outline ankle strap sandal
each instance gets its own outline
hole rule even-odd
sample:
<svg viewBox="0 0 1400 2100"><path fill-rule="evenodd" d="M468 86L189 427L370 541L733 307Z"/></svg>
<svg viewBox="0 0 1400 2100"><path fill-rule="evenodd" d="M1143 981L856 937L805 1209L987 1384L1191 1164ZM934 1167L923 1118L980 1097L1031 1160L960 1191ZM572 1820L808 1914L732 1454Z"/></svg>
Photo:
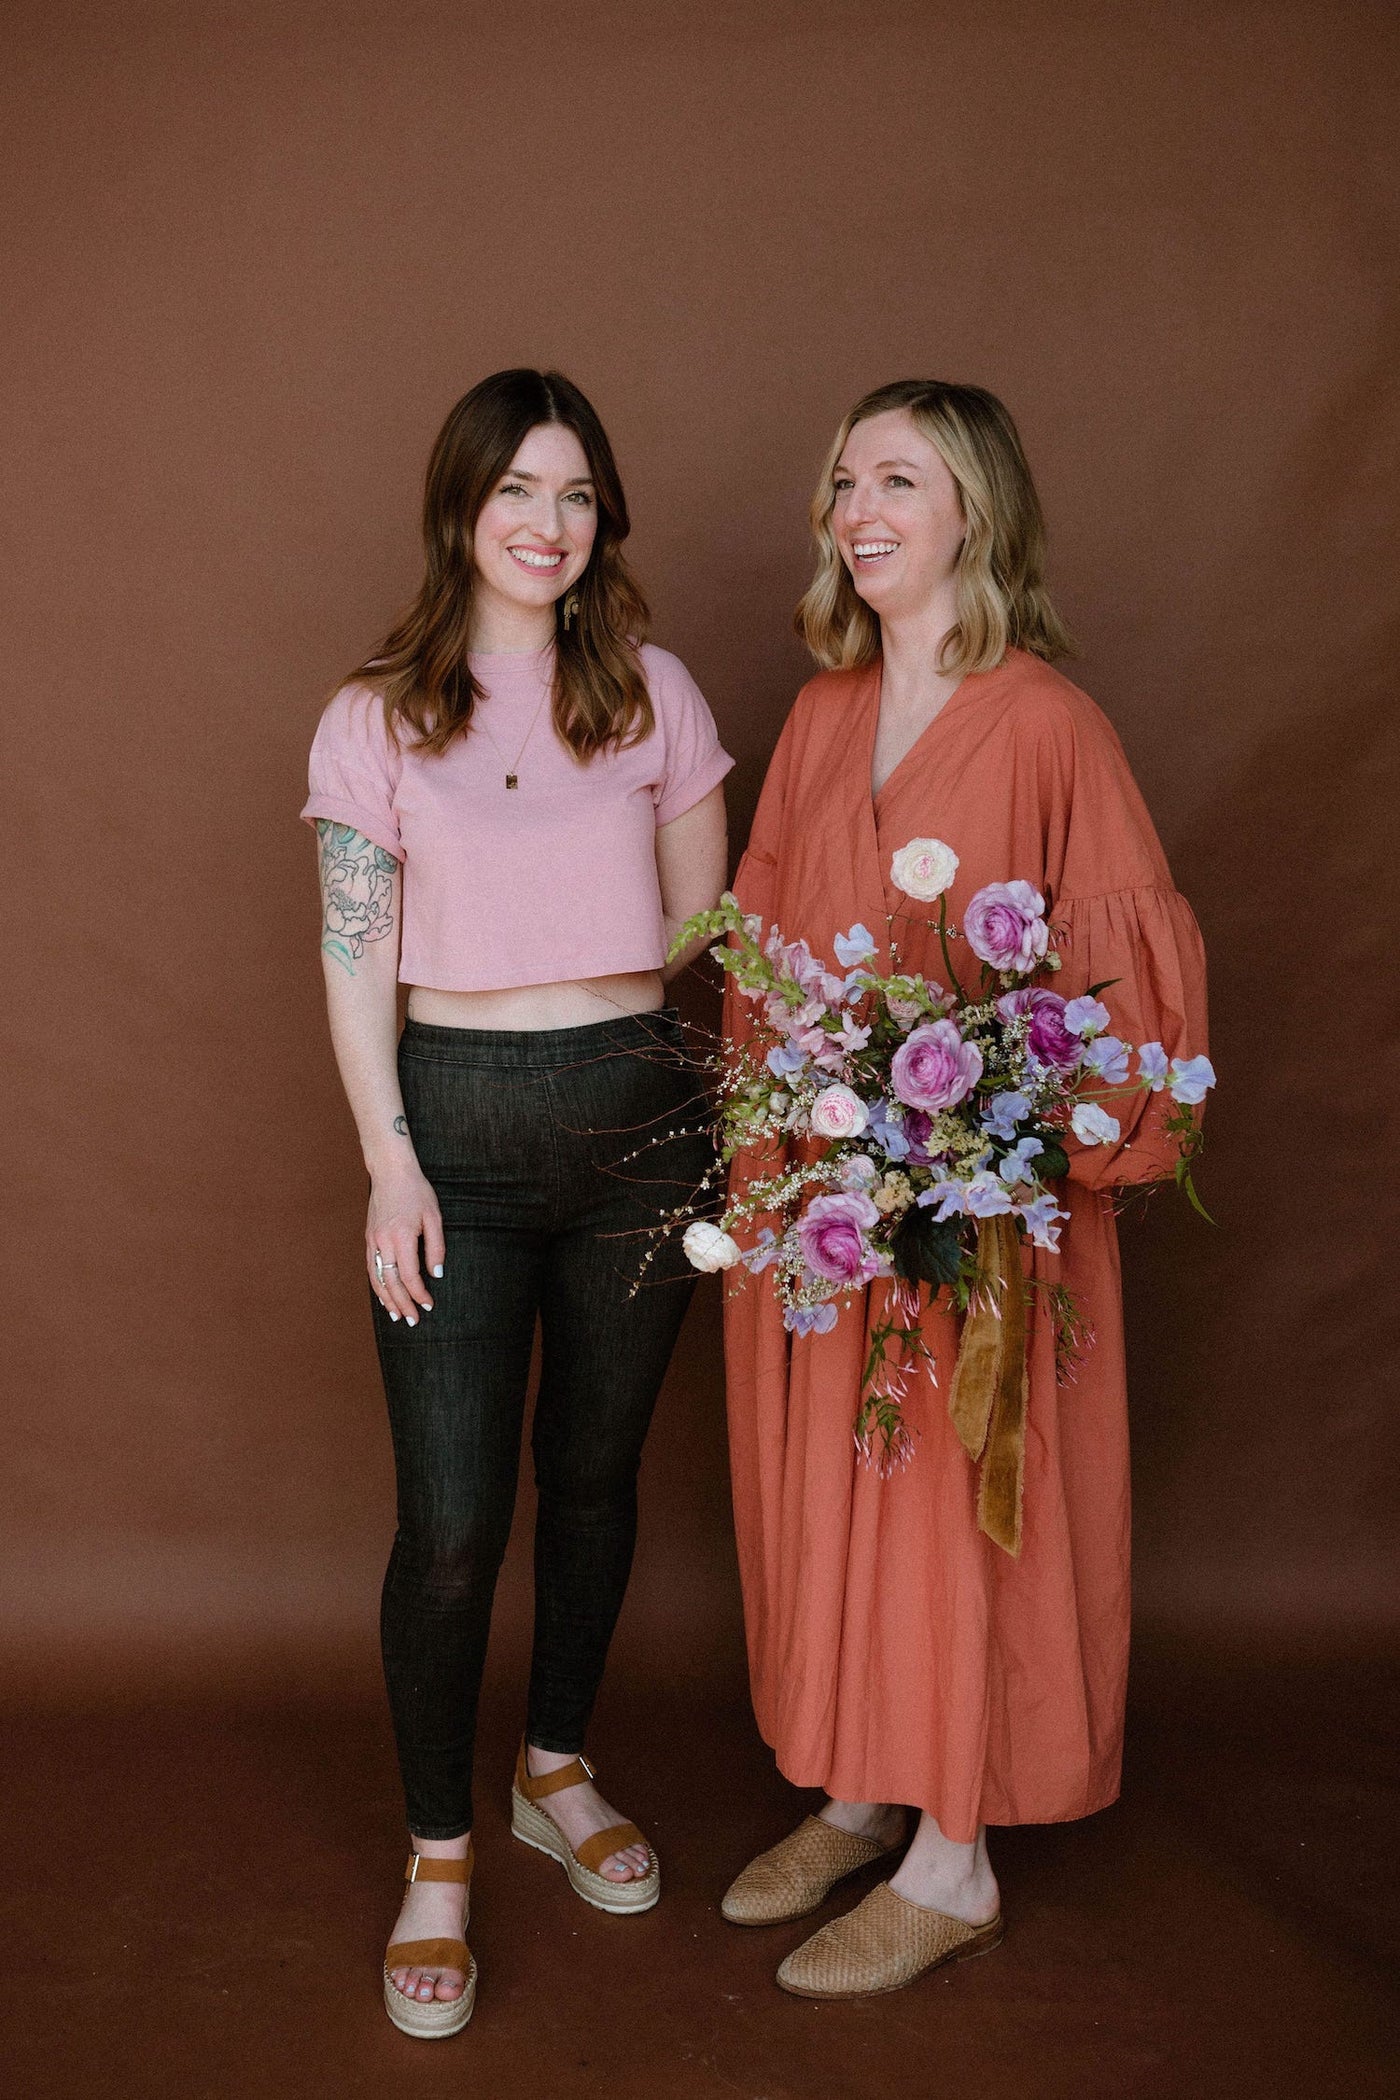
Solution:
<svg viewBox="0 0 1400 2100"><path fill-rule="evenodd" d="M660 1894L659 1863L651 1847L634 1822L621 1822L593 1835L573 1850L549 1814L537 1805L542 1800L595 1777L594 1767L581 1755L556 1771L536 1776L529 1774L523 1740L518 1755L512 1793L512 1835L561 1864L575 1892L596 1908L616 1915L643 1911L655 1906ZM648 1872L625 1882L612 1881L598 1871L609 1857L631 1846L642 1845L649 1855Z"/></svg>
<svg viewBox="0 0 1400 2100"><path fill-rule="evenodd" d="M384 1958L384 1999L389 2018L401 2031L419 2038L441 2038L458 2032L473 2016L478 1967L464 1938L443 1936L390 1943ZM392 1981L392 1971L409 1967L452 1969L462 1972L465 1986L456 1999L422 2001L408 1998ZM474 1850L470 1842L462 1859L438 1858L411 1852L404 1874L405 1883L436 1882L464 1884L469 1890L464 1911L464 1929L468 1919L470 1906L469 1888L474 1862Z"/></svg>

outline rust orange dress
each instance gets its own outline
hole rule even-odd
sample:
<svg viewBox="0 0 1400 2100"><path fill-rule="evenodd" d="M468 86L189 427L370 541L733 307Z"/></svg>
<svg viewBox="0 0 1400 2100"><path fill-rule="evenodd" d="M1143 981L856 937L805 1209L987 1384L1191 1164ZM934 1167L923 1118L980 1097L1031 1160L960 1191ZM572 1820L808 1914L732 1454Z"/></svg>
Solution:
<svg viewBox="0 0 1400 2100"><path fill-rule="evenodd" d="M860 1302L848 1299L832 1331L798 1340L785 1332L770 1277L733 1271L725 1281L726 1366L735 1516L756 1720L786 1777L841 1799L912 1804L934 1813L950 1839L972 1841L979 1825L1074 1819L1109 1804L1118 1794L1129 1627L1129 1473L1120 1280L1111 1188L1169 1173L1175 1155L1161 1130L1166 1096L1133 1095L1112 1104L1124 1128L1118 1146L1074 1150L1059 1254L1034 1252L1035 1272L1070 1287L1097 1334L1072 1383L1057 1384L1052 1330L1032 1295L1022 1552L1014 1559L976 1528L976 1474L946 1413L959 1322L940 1307L922 1316L940 1385L919 1374L904 1408L917 1445L910 1465L884 1479L857 1457L851 1434L868 1340ZM1053 984L1070 997L1107 978L1114 1032L1133 1043L1160 1039L1169 1055L1205 1053L1205 974L1200 932L1172 877L1115 733L1091 699L1040 660L1013 650L996 670L967 677L872 800L871 765L880 691L880 669L818 675L800 693L775 750L734 888L742 904L831 962L834 936L860 921L884 944L894 911L901 967L945 979L934 927L889 881L892 854L912 837L940 837L961 857L949 911L956 924L979 886L1020 877L1051 891L1063 968ZM750 1009L731 997L727 1025L742 1031Z"/></svg>

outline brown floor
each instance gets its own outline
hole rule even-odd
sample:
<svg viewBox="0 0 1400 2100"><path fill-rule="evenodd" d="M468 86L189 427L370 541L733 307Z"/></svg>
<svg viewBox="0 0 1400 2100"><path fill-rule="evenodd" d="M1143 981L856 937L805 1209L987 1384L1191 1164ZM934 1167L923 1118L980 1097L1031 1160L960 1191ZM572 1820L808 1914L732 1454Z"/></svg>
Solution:
<svg viewBox="0 0 1400 2100"><path fill-rule="evenodd" d="M400 1866L390 1747L381 1715L363 1704L298 1710L202 1705L10 1718L5 1728L7 1779L3 2089L18 2100L224 2100L224 2096L520 2095L812 2100L888 2094L1053 2100L1215 2100L1359 2100L1400 2091L1394 1940L1385 1939L1396 1865L1387 1758L1395 1733L1380 1675L1363 1666L1210 1668L1160 1655L1137 1665L1127 1782L1120 1806L1084 1824L994 1834L1010 1931L996 1955L861 2005L808 2005L777 1992L771 1971L806 1927L744 1933L723 1926L715 1904L731 1871L793 1819L796 1799L776 1777L741 1704L719 1709L694 1688L649 1699L656 1750L643 1762L626 1751L627 1684L612 1686L593 1741L620 1803L648 1827L664 1857L665 1896L643 1919L606 1919L576 1901L556 1867L511 1841L502 1799L512 1751L513 1705L498 1682L487 1688L473 1941L483 1971L477 2013L465 2036L444 2044L416 2044L390 2029L378 2001L377 1964Z"/></svg>

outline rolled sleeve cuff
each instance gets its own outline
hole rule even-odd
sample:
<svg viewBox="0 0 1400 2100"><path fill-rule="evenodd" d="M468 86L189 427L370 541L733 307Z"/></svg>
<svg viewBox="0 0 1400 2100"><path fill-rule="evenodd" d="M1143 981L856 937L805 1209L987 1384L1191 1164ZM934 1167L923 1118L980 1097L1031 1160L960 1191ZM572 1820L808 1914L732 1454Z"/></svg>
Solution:
<svg viewBox="0 0 1400 2100"><path fill-rule="evenodd" d="M318 794L310 797L300 813L301 820L312 825L320 818L352 827L400 863L405 859L403 845L381 816L338 797Z"/></svg>
<svg viewBox="0 0 1400 2100"><path fill-rule="evenodd" d="M722 781L735 764L733 757L718 746L707 760L678 785L672 787L664 799L656 805L655 822L658 827L664 826L696 805Z"/></svg>

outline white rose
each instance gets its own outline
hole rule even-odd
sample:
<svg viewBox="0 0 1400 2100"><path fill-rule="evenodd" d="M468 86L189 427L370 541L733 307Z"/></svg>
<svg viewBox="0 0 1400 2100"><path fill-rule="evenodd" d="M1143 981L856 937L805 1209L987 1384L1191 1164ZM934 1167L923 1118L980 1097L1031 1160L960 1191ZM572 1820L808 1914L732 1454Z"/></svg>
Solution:
<svg viewBox="0 0 1400 2100"><path fill-rule="evenodd" d="M1120 1123L1095 1102L1079 1102L1073 1109L1071 1121L1074 1134L1085 1144L1111 1144L1120 1136Z"/></svg>
<svg viewBox="0 0 1400 2100"><path fill-rule="evenodd" d="M693 1267L702 1272L729 1269L740 1260L740 1247L730 1235L710 1221L696 1220L687 1229L683 1238L683 1251Z"/></svg>
<svg viewBox="0 0 1400 2100"><path fill-rule="evenodd" d="M951 886L959 865L958 857L946 843L933 838L916 838L897 851L892 859L891 876L897 888L917 901L932 902Z"/></svg>
<svg viewBox="0 0 1400 2100"><path fill-rule="evenodd" d="M857 1136L864 1130L869 1120L866 1106L853 1091L844 1085L834 1084L822 1089L810 1111L810 1127L817 1135L830 1139L842 1139Z"/></svg>

